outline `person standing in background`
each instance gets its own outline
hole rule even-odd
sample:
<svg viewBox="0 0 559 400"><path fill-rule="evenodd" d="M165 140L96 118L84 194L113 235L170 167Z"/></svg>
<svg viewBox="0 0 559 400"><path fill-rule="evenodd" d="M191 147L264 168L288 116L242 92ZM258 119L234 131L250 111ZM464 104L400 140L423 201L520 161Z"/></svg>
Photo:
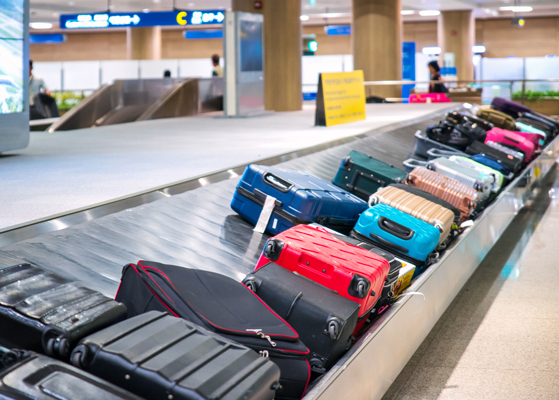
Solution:
<svg viewBox="0 0 559 400"><path fill-rule="evenodd" d="M30 119L35 119L44 118L38 110L35 104L35 97L40 93L45 93L50 96L51 92L47 89L43 79L40 78L33 75L33 61L29 59L29 91Z"/></svg>
<svg viewBox="0 0 559 400"><path fill-rule="evenodd" d="M220 60L220 56L218 54L214 54L211 58L213 66L212 76L223 77L223 69L219 64Z"/></svg>
<svg viewBox="0 0 559 400"><path fill-rule="evenodd" d="M430 83L429 89L429 93L448 93L448 89L446 87L442 82L441 76L439 72L440 72L440 68L436 60L435 60L428 63L428 67L430 72L431 77L430 80L433 81L441 81L441 83Z"/></svg>

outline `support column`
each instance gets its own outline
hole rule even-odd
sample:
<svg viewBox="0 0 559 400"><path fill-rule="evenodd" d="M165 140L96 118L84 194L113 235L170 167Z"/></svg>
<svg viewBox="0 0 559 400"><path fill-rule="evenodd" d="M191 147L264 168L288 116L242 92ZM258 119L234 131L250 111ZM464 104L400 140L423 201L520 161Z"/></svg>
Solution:
<svg viewBox="0 0 559 400"><path fill-rule="evenodd" d="M300 17L301 11L301 0L261 0L262 9L255 9L255 0L232 0L232 10L264 14L264 72L265 94L265 106L266 110L283 111L296 111L302 109L302 78L301 74L302 52L302 34Z"/></svg>
<svg viewBox="0 0 559 400"><path fill-rule="evenodd" d="M402 35L401 0L352 0L352 37L354 64L354 70L363 70L365 81L396 80L402 80L402 46L401 39ZM366 88L366 96L374 95L381 97L401 97L401 86L374 86Z"/></svg>
<svg viewBox="0 0 559 400"><path fill-rule="evenodd" d="M156 27L127 28L127 58L133 60L139 60L146 59L157 60L161 59L161 51L162 47L161 30L161 26L154 26Z"/></svg>
<svg viewBox="0 0 559 400"><path fill-rule="evenodd" d="M472 48L475 43L475 20L471 9L464 11L445 11L441 12L438 22L438 45L441 49L441 62L444 53L453 53L455 58L455 66L457 69L458 80L470 80L474 79L473 51Z"/></svg>

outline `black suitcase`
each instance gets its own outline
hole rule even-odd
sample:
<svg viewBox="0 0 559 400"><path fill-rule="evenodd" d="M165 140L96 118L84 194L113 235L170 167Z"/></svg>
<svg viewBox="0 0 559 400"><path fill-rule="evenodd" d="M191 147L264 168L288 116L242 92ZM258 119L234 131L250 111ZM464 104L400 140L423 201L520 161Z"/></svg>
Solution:
<svg viewBox="0 0 559 400"><path fill-rule="evenodd" d="M351 337L357 323L359 311L359 304L341 296L327 288L271 262L246 276L243 283L269 305L277 314L288 322L298 333L301 339L311 352L310 364L313 371L323 373L332 366L351 345Z"/></svg>
<svg viewBox="0 0 559 400"><path fill-rule="evenodd" d="M507 154L484 143L477 141L475 141L465 150L467 154L472 155L483 154L495 160L507 168L516 175L520 172L523 167L524 163L524 158L517 158L512 155Z"/></svg>
<svg viewBox="0 0 559 400"><path fill-rule="evenodd" d="M226 276L207 271L192 269L140 260L137 264L130 264L124 267L121 283L116 299L125 304L128 310L128 318L153 310L167 312L202 326L229 339L240 343L262 354L267 354L280 367L281 373L280 383L281 387L277 392L276 399L292 399L301 398L310 379L309 350L299 339L297 332L286 322L269 308L264 302L244 285Z"/></svg>
<svg viewBox="0 0 559 400"><path fill-rule="evenodd" d="M549 141L551 140L553 135L554 135L553 129L552 129L547 125L543 123L532 119L524 118L518 118L517 121L533 127L542 131L546 134L546 140Z"/></svg>
<svg viewBox="0 0 559 400"><path fill-rule="evenodd" d="M0 396L1 400L141 400L143 399L99 378L65 363L32 352L15 350L0 349Z"/></svg>
<svg viewBox="0 0 559 400"><path fill-rule="evenodd" d="M166 313L152 311L132 318L93 334L82 340L72 353L72 364L129 391L149 399L199 400L252 400L272 400L279 385L280 369L267 357L263 357L250 349L206 330L195 324L180 318L176 318Z"/></svg>
<svg viewBox="0 0 559 400"><path fill-rule="evenodd" d="M518 115L519 118L528 119L533 120L542 124L546 126L553 132L553 136L559 135L559 123L551 119L550 118L539 113L527 112L520 112Z"/></svg>
<svg viewBox="0 0 559 400"><path fill-rule="evenodd" d="M87 288L78 283L67 279L29 264L21 264L0 269L0 345L10 348L22 348L58 357L68 357L73 347L82 338L89 334L125 319L127 309L122 305L96 291Z"/></svg>

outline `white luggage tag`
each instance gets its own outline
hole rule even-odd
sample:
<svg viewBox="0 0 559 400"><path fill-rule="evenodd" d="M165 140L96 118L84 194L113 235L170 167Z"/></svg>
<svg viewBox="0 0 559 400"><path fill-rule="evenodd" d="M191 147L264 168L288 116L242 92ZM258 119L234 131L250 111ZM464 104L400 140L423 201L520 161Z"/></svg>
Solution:
<svg viewBox="0 0 559 400"><path fill-rule="evenodd" d="M257 223L253 231L260 233L264 233L274 209L276 200L277 199L273 197L268 195L267 194L265 202Z"/></svg>

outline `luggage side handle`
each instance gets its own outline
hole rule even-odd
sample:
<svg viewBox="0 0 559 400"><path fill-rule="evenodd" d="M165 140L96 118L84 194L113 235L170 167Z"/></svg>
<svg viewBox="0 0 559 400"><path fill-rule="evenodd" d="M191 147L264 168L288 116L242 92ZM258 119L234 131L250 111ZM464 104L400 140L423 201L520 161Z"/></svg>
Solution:
<svg viewBox="0 0 559 400"><path fill-rule="evenodd" d="M429 160L431 160L442 157L448 158L452 156L460 156L469 158L471 156L458 150L454 151L441 149L433 148L429 150L428 149L427 153L429 157Z"/></svg>
<svg viewBox="0 0 559 400"><path fill-rule="evenodd" d="M414 159L411 158L404 161L403 164L407 173L411 172L411 171L417 167L427 167L428 163L427 161L421 161Z"/></svg>
<svg viewBox="0 0 559 400"><path fill-rule="evenodd" d="M381 229L403 240L409 240L415 235L415 231L404 226L396 222L385 217L381 216L378 221L378 224Z"/></svg>
<svg viewBox="0 0 559 400"><path fill-rule="evenodd" d="M263 180L267 185L271 186L279 191L283 193L287 193L294 186L291 183L277 176L272 173L268 172L263 175Z"/></svg>

